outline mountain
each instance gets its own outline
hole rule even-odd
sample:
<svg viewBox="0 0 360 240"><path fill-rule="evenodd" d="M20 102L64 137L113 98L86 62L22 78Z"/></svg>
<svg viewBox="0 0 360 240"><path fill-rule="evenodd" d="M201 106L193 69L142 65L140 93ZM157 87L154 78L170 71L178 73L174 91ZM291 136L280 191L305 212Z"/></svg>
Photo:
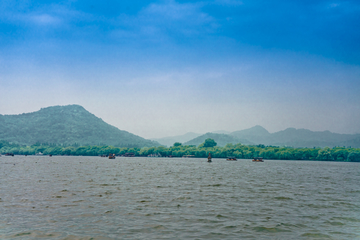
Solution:
<svg viewBox="0 0 360 240"><path fill-rule="evenodd" d="M264 139L267 139L271 134L264 128L258 125L248 129L232 132L231 135L237 137L237 138L246 139L252 142L256 142L255 143L264 141Z"/></svg>
<svg viewBox="0 0 360 240"><path fill-rule="evenodd" d="M271 134L265 141L267 144L274 145L283 145L297 147L324 147L347 146L351 146L358 147L360 144L356 142L356 138L358 139L360 138L360 134L343 134L333 133L329 131L312 131L305 129L286 128L288 129Z"/></svg>
<svg viewBox="0 0 360 240"><path fill-rule="evenodd" d="M150 139L156 141L163 145L168 146L168 147L173 146L174 143L177 142L183 143L195 138L201 135L201 134L190 132L183 135L160 138L158 138Z"/></svg>
<svg viewBox="0 0 360 240"><path fill-rule="evenodd" d="M223 130L219 130L217 131L213 131L210 133L224 134L230 134L231 132Z"/></svg>
<svg viewBox="0 0 360 240"><path fill-rule="evenodd" d="M203 135L184 143L186 145L198 145L204 142L205 138L212 138L217 142L219 146L223 146L229 143L240 143L250 145L256 145L260 144L278 146L305 147L334 147L338 146L353 147L357 148L360 147L360 134L343 134L333 133L329 131L312 131L305 129L288 128L284 130L273 133L269 133L266 129L258 125L251 128L233 132L229 134L216 134L210 135L210 133Z"/></svg>
<svg viewBox="0 0 360 240"><path fill-rule="evenodd" d="M205 134L200 136L196 138L184 143L184 145L195 145L197 146L201 144L208 138L214 139L217 144L217 146L221 146L222 147L229 143L237 144L238 143L249 145L254 143L244 139L240 139L233 136L227 134L207 133Z"/></svg>
<svg viewBox="0 0 360 240"><path fill-rule="evenodd" d="M101 119L92 114L79 105L70 105L66 106L56 106L44 108L36 112L19 114L20 115L0 115L0 140L3 140L19 144L30 145L37 143L62 144L71 145L75 144L84 145L111 145L119 147L130 147L159 146L159 143L145 139L125 131L119 129L106 123Z"/></svg>
<svg viewBox="0 0 360 240"><path fill-rule="evenodd" d="M343 146L352 147L359 148L360 146L360 134L357 134L357 137L354 138L346 141L341 142L338 146Z"/></svg>

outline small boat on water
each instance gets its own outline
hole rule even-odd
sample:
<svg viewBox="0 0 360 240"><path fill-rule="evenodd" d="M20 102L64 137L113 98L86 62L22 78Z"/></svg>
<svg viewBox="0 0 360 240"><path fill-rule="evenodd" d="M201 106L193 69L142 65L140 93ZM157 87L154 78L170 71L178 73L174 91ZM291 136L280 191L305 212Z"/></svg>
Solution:
<svg viewBox="0 0 360 240"><path fill-rule="evenodd" d="M230 161L236 161L238 160L234 157L229 157L225 160Z"/></svg>
<svg viewBox="0 0 360 240"><path fill-rule="evenodd" d="M264 162L263 158L261 157L257 157L253 159L252 162Z"/></svg>
<svg viewBox="0 0 360 240"><path fill-rule="evenodd" d="M109 154L109 159L115 159L115 154Z"/></svg>
<svg viewBox="0 0 360 240"><path fill-rule="evenodd" d="M212 162L212 160L211 153L209 153L208 157L208 161L206 162Z"/></svg>

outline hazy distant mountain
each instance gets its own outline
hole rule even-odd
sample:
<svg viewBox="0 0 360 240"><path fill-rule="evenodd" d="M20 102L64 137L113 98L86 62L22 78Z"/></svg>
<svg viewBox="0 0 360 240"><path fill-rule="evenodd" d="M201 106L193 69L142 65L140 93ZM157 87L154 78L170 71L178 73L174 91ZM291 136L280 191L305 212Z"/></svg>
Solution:
<svg viewBox="0 0 360 240"><path fill-rule="evenodd" d="M357 134L357 137L356 137L352 139L341 142L338 146L343 146L350 147L359 148L360 146L360 134Z"/></svg>
<svg viewBox="0 0 360 240"><path fill-rule="evenodd" d="M110 145L122 147L132 147L159 146L159 143L145 139L125 131L119 129L106 123L101 119L87 111L82 106L76 105L69 105L67 106L56 106L44 108L36 112L20 114L21 115L0 115L0 140L21 144L31 145L37 143L45 143L66 144L70 145L74 144L85 145Z"/></svg>
<svg viewBox="0 0 360 240"><path fill-rule="evenodd" d="M158 138L150 139L156 141L163 145L168 146L168 147L173 146L174 143L177 142L183 143L195 138L201 135L202 134L190 132L183 135L160 138Z"/></svg>
<svg viewBox="0 0 360 240"><path fill-rule="evenodd" d="M356 143L356 139L359 139L360 134L343 134L333 133L329 131L312 131L305 129L301 129L289 128L282 131L276 132L270 135L265 141L267 144L274 145L283 145L297 147L324 147L347 146L351 146L355 147L360 146L360 144Z"/></svg>
<svg viewBox="0 0 360 240"><path fill-rule="evenodd" d="M266 139L271 135L266 129L258 125L248 129L232 132L231 135L237 137L237 138L246 139L250 141L255 143L262 142Z"/></svg>
<svg viewBox="0 0 360 240"><path fill-rule="evenodd" d="M360 148L360 134L344 134L332 133L329 131L324 131L320 132L316 131L312 131L305 129L300 129L290 128L274 133L270 133L264 128L258 125L251 128L233 132L229 134L215 134L210 136L209 133L198 137L185 143L187 145L198 145L204 142L205 138L212 138L217 142L219 146L223 146L229 143L240 143L248 145L256 145L260 144L278 146L305 147L333 147L338 146L353 147Z"/></svg>
<svg viewBox="0 0 360 240"><path fill-rule="evenodd" d="M219 130L217 131L213 131L210 133L224 134L230 134L231 132L223 130Z"/></svg>
<svg viewBox="0 0 360 240"><path fill-rule="evenodd" d="M166 137L162 138L156 138L150 139L156 141L163 145L170 147L171 146L176 142L184 143L200 136L204 134L202 134L190 132L183 135ZM230 132L222 130L218 130L220 131L215 131L211 133L222 134L230 134Z"/></svg>
<svg viewBox="0 0 360 240"><path fill-rule="evenodd" d="M217 144L217 146L221 146L222 147L229 143L237 144L238 143L244 144L246 145L253 144L253 143L249 141L244 139L240 139L233 136L227 134L207 133L205 134L200 136L196 138L184 143L184 145L194 145L198 146L199 145L205 141L205 139L209 138L214 139Z"/></svg>

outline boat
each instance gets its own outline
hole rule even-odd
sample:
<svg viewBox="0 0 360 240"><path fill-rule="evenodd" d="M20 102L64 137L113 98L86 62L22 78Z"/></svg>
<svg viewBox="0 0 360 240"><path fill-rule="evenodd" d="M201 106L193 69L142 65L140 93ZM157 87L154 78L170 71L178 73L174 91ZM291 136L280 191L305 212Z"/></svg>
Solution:
<svg viewBox="0 0 360 240"><path fill-rule="evenodd" d="M212 162L212 160L211 153L209 153L208 157L208 161L206 162Z"/></svg>
<svg viewBox="0 0 360 240"><path fill-rule="evenodd" d="M254 162L264 162L263 158L261 157L256 157L251 161Z"/></svg>
<svg viewBox="0 0 360 240"><path fill-rule="evenodd" d="M115 159L115 154L109 154L109 159Z"/></svg>
<svg viewBox="0 0 360 240"><path fill-rule="evenodd" d="M234 157L229 157L225 160L230 161L236 161L238 160Z"/></svg>

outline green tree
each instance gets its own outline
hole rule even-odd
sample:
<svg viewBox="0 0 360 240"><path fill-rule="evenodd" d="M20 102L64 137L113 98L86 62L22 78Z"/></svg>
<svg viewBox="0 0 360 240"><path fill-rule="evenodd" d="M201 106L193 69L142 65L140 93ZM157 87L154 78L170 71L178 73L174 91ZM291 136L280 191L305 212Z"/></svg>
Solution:
<svg viewBox="0 0 360 240"><path fill-rule="evenodd" d="M351 152L348 156L347 161L356 162L360 162L360 151L355 151Z"/></svg>
<svg viewBox="0 0 360 240"><path fill-rule="evenodd" d="M294 159L294 157L290 148L282 148L281 150L277 152L277 157L282 160L289 160Z"/></svg>
<svg viewBox="0 0 360 240"><path fill-rule="evenodd" d="M162 156L167 156L168 154L168 148L161 146L159 146L155 151L156 154L160 154Z"/></svg>
<svg viewBox="0 0 360 240"><path fill-rule="evenodd" d="M73 147L65 147L67 148L63 148L61 154L64 155L73 155L74 151L75 153L75 148Z"/></svg>
<svg viewBox="0 0 360 240"><path fill-rule="evenodd" d="M206 139L204 143L199 146L199 147L203 147L207 148L210 147L215 147L217 144L214 139L209 138L207 139Z"/></svg>
<svg viewBox="0 0 360 240"><path fill-rule="evenodd" d="M239 158L243 158L243 154L241 150L235 150L237 151L233 152L234 157Z"/></svg>
<svg viewBox="0 0 360 240"><path fill-rule="evenodd" d="M325 148L318 151L318 154L317 159L320 160L333 160L333 158L331 154L331 149L327 147L325 147Z"/></svg>
<svg viewBox="0 0 360 240"><path fill-rule="evenodd" d="M335 149L332 153L332 154L334 158L334 160L341 161L346 161L348 158L349 153L347 149L343 148L339 148L341 149Z"/></svg>

